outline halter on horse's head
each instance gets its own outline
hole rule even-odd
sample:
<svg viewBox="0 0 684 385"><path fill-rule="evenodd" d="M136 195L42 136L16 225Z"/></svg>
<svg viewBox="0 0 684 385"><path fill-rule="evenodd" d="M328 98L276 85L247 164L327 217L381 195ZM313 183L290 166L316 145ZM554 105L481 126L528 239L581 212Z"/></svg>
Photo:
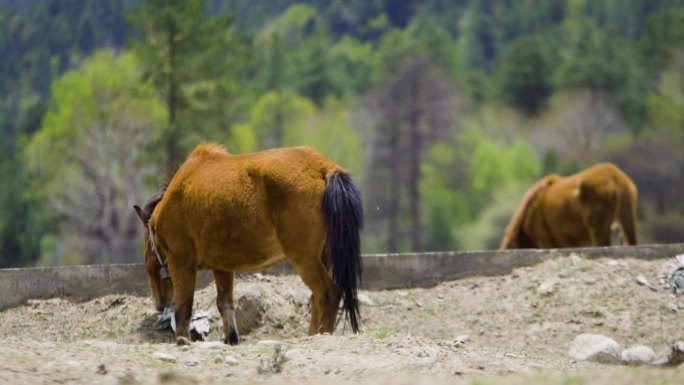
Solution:
<svg viewBox="0 0 684 385"><path fill-rule="evenodd" d="M164 259L155 240L154 230L151 221L152 213L157 205L162 199L165 188L164 186L160 191L153 196L146 202L142 208L136 205L134 208L138 217L146 229L145 233L144 264L148 274L152 296L154 300L157 310L163 310L165 307L170 306L173 300L173 288L165 257Z"/></svg>

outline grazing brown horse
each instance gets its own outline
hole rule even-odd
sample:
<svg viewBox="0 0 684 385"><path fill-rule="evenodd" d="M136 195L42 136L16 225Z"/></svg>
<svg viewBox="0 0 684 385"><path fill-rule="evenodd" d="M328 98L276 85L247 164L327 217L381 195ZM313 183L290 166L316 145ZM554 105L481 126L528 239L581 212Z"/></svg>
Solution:
<svg viewBox="0 0 684 385"><path fill-rule="evenodd" d="M358 318L357 289L361 275L360 232L362 224L362 209L360 192L348 173L340 166L307 147L281 148L240 155L229 155L222 146L203 142L191 152L164 189L151 198L143 207L133 206L145 227L144 265L149 278L152 297L158 310L175 304L176 338L188 336L197 270L213 269L217 292L217 306L222 318L225 343L238 344L239 337L236 325L233 292L234 272L263 269L288 259L312 292L311 315L309 335L333 331L340 300L352 330L358 332Z"/></svg>
<svg viewBox="0 0 684 385"><path fill-rule="evenodd" d="M621 240L631 245L637 244L636 223L637 190L631 179L615 165L608 163L600 163L568 177L562 177L556 174L548 175L537 182L528 190L505 230L505 235L500 245L500 249L529 248L552 248L602 246L609 246L611 239L611 227L615 222L620 226L622 235Z"/></svg>

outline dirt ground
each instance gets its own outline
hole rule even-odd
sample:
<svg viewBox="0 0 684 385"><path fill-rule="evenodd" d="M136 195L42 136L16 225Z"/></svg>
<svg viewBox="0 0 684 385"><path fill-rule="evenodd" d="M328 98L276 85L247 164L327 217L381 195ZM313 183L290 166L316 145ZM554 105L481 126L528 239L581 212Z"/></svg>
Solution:
<svg viewBox="0 0 684 385"><path fill-rule="evenodd" d="M442 283L433 287L382 291L361 291L362 334L353 334L340 322L336 334L307 337L309 292L297 276L244 276L237 280L236 294L245 311L241 318L242 342L237 347L220 344L222 332L215 304L214 286L196 292L195 309L209 309L215 317L208 341L182 346L175 345L170 331L157 331L152 327L156 317L150 298L125 295L111 295L76 304L67 299L31 300L26 304L0 313L0 384L223 384L227 383L394 384L684 384L684 366L668 369L645 367L636 368L571 361L567 356L569 344L580 333L600 333L615 339L624 348L638 344L650 346L658 357L666 356L673 341L684 340L684 298L664 289L654 291L637 284L636 276L641 274L656 284L663 273L672 269L674 260L589 259L573 256L550 260L533 267L521 268L506 276L471 278Z"/></svg>

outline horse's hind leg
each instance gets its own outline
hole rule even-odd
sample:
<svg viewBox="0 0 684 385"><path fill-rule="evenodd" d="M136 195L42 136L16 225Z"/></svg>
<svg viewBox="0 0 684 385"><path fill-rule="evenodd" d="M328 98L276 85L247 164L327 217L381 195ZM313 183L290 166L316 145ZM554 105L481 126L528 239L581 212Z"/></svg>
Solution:
<svg viewBox="0 0 684 385"><path fill-rule="evenodd" d="M224 342L231 345L235 345L239 343L239 337L235 315L235 306L233 294L234 274L233 272L226 272L215 270L213 270L217 291L217 306L223 322Z"/></svg>
<svg viewBox="0 0 684 385"><path fill-rule="evenodd" d="M309 335L320 333L332 333L334 330L338 307L339 307L340 295L326 267L320 257L320 253L316 254L308 254L309 257L304 259L290 260L304 282L312 290L311 313L311 319L309 331Z"/></svg>

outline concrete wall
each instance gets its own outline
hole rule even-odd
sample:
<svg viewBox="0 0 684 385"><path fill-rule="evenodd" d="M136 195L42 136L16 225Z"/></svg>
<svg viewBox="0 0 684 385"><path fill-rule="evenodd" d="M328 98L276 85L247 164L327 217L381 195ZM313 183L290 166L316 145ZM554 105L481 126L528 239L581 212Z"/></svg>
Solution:
<svg viewBox="0 0 684 385"><path fill-rule="evenodd" d="M531 266L548 259L575 253L586 258L633 258L650 259L671 258L678 254L684 254L684 244L665 244L618 247L539 250L441 252L363 255L363 288L374 290L433 285L441 281L458 279L473 276L487 276L507 274L517 267ZM0 269L0 310L21 304L32 298L47 298L59 296L80 300L115 293L145 295L149 293L147 277L142 264L120 264L114 265L65 266L59 267L8 269ZM293 269L286 263L263 272L269 274L293 274ZM211 272L202 272L198 278L197 287L204 287L212 281Z"/></svg>

